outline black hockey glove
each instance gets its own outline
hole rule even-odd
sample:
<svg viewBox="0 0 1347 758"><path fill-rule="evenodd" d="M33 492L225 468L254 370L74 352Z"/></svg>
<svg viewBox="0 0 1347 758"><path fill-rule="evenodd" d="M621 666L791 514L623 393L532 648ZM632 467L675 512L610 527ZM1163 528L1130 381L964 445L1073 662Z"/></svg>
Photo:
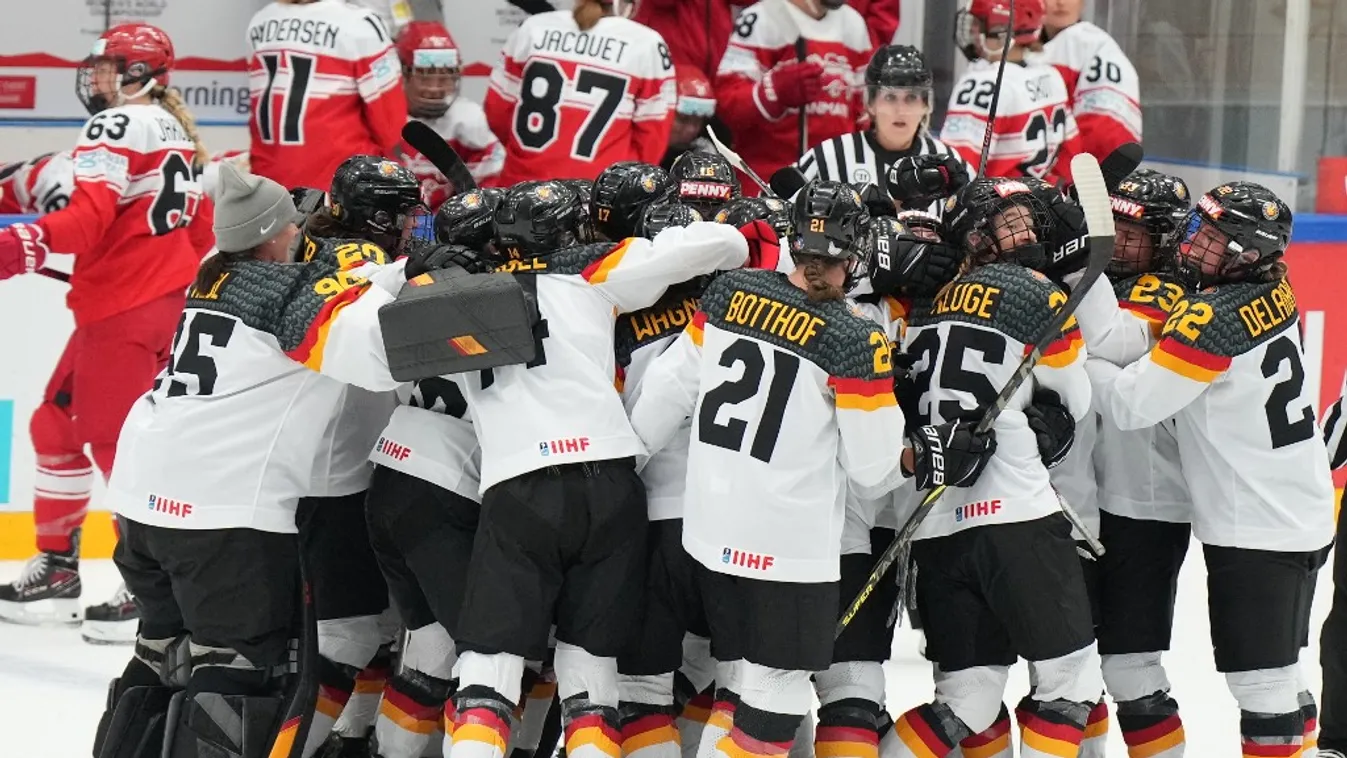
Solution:
<svg viewBox="0 0 1347 758"><path fill-rule="evenodd" d="M1058 392L1046 389L1039 389L1035 393L1029 406L1024 409L1030 429L1035 435L1040 456L1045 466L1050 469L1061 463L1070 451L1074 443L1076 423L1070 412L1062 402Z"/></svg>
<svg viewBox="0 0 1347 758"><path fill-rule="evenodd" d="M479 253L465 246L451 245L428 244L413 249L408 253L405 271L408 280L425 273L458 266L470 273L487 273L492 269Z"/></svg>
<svg viewBox="0 0 1347 758"><path fill-rule="evenodd" d="M921 489L930 489L940 485L966 487L975 483L996 450L995 430L982 435L975 434L976 421L953 421L938 425L929 425L918 428L908 439L914 453L914 474L916 486Z"/></svg>
<svg viewBox="0 0 1347 758"><path fill-rule="evenodd" d="M890 250L872 249L868 263L872 289L878 294L900 297L932 297L957 275L964 256L960 250L941 242L906 235L898 238Z"/></svg>
<svg viewBox="0 0 1347 758"><path fill-rule="evenodd" d="M968 183L969 179L965 162L956 154L931 154L902 158L893 165L885 178L889 195L907 209L921 209L936 201L952 195Z"/></svg>
<svg viewBox="0 0 1347 758"><path fill-rule="evenodd" d="M1041 193L1040 199L1044 201L1048 208L1052 226L1046 245L1047 261L1043 273L1059 281L1066 275L1080 270L1087 264L1089 251L1087 227L1083 211L1077 204L1063 197L1056 190Z"/></svg>

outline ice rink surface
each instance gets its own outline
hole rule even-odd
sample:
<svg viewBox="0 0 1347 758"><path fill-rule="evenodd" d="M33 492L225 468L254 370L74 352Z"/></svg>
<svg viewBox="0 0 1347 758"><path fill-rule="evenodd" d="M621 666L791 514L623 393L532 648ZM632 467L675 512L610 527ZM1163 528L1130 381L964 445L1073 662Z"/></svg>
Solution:
<svg viewBox="0 0 1347 758"><path fill-rule="evenodd" d="M132 652L130 646L95 646L84 643L74 628L34 628L0 624L0 756L7 758L83 758L90 755L94 731L104 705L108 680L119 673ZM1214 670L1205 605L1206 591L1200 548L1195 542L1182 572L1174 644L1165 661L1183 714L1190 757L1239 755L1237 708L1222 679ZM890 707L895 714L930 697L932 687L928 665L916 655L916 635L904 628L895 639L895 660L888 665ZM1328 610L1331 594L1331 562L1321 573L1314 608L1311 644L1301 659L1312 692L1319 695L1318 631ZM106 600L117 587L118 575L111 561L93 561L83 565L84 603L91 604ZM1013 671L1006 698L1011 707L1027 690L1026 672L1022 664ZM1110 734L1109 756L1127 756L1120 734L1114 724ZM0 562L0 581L10 581L22 567L18 562Z"/></svg>

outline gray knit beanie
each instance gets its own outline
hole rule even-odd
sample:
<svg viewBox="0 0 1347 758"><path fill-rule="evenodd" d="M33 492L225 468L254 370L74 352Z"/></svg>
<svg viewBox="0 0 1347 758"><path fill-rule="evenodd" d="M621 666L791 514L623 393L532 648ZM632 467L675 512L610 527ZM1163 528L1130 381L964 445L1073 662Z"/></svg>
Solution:
<svg viewBox="0 0 1347 758"><path fill-rule="evenodd" d="M220 164L217 194L215 198L214 230L217 248L222 252L245 252L277 236L296 218L297 211L289 192L277 182L264 177L240 172L232 163L225 161Z"/></svg>

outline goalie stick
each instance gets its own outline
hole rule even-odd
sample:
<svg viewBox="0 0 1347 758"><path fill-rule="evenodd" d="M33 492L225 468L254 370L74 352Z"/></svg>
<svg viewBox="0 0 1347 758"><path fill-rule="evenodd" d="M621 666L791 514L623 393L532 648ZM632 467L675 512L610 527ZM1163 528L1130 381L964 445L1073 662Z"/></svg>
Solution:
<svg viewBox="0 0 1347 758"><path fill-rule="evenodd" d="M406 123L400 133L408 145L420 152L453 186L455 195L477 189L478 185L460 156L448 145L442 137L426 124L419 121L413 120Z"/></svg>
<svg viewBox="0 0 1347 758"><path fill-rule="evenodd" d="M976 433L983 434L990 430L999 416L1031 374L1046 347L1058 337L1063 327L1073 315L1088 290L1101 275L1112 257L1114 246L1114 226L1110 198L1097 159L1088 153L1081 153L1072 159L1072 171L1089 232L1090 253L1084 273L1069 297L1051 320L1037 336L1032 348L1026 355L990 407L986 409L976 428ZM912 540L917 530L947 489L944 484L930 490L880 557L865 584L838 621L836 635L840 634L853 619L892 565L901 558L897 580L899 598L906 598L906 569Z"/></svg>

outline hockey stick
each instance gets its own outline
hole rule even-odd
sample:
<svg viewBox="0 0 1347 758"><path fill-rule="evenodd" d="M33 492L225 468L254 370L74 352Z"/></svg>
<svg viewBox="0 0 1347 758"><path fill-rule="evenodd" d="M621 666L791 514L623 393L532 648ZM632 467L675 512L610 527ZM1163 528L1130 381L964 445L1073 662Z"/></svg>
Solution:
<svg viewBox="0 0 1347 758"><path fill-rule="evenodd" d="M1133 142L1128 142L1117 147L1101 161L1100 167L1106 188L1111 195L1118 187L1125 178L1136 170L1144 159L1144 150L1140 144Z"/></svg>
<svg viewBox="0 0 1347 758"><path fill-rule="evenodd" d="M708 126L706 131L717 153L727 160L731 165L745 174L759 186L764 193L768 193L773 197L778 197L770 185L765 181L744 161L740 155L721 142L713 130Z"/></svg>
<svg viewBox="0 0 1347 758"><path fill-rule="evenodd" d="M317 619L309 573L301 554L300 561L301 595L300 599L301 623L296 652L297 675L276 736L273 741L268 758L300 758L306 742L316 710L320 691L318 668L319 662L317 635Z"/></svg>
<svg viewBox="0 0 1347 758"><path fill-rule="evenodd" d="M1088 290L1102 274L1112 256L1114 247L1114 225L1110 200L1097 159L1087 152L1073 157L1072 170L1090 234L1089 239L1090 251L1084 274L1066 301L1035 339L1032 349L1028 352L990 407L986 409L975 430L976 434L986 434L1035 368L1045 348L1059 337L1063 327L1073 315ZM906 561L914 535L948 487L940 485L930 490L880 557L862 589L839 619L836 631L838 636L853 619L891 566L902 556L904 560L898 571L899 598L905 597Z"/></svg>
<svg viewBox="0 0 1347 758"><path fill-rule="evenodd" d="M800 105L798 115L798 154L803 156L809 148L808 123L807 105ZM794 45L797 62L802 63L806 62L808 58L807 45L805 38L801 35L796 38Z"/></svg>
<svg viewBox="0 0 1347 758"><path fill-rule="evenodd" d="M1009 0L1008 8L1009 24L1006 31L1006 38L1002 46L1001 58L998 65L992 98L989 108L987 125L984 131L984 137L976 179L985 177L987 164L994 132L994 126L1008 58L1014 44L1015 0Z"/></svg>
<svg viewBox="0 0 1347 758"><path fill-rule="evenodd" d="M460 156L450 147L440 135L423 122L411 120L404 125L401 134L406 143L419 152L430 161L441 174L453 184L455 194L462 193L477 189L478 185Z"/></svg>
<svg viewBox="0 0 1347 758"><path fill-rule="evenodd" d="M70 283L70 275L57 270L43 267L45 268L38 269L36 273L48 278L65 283Z"/></svg>

